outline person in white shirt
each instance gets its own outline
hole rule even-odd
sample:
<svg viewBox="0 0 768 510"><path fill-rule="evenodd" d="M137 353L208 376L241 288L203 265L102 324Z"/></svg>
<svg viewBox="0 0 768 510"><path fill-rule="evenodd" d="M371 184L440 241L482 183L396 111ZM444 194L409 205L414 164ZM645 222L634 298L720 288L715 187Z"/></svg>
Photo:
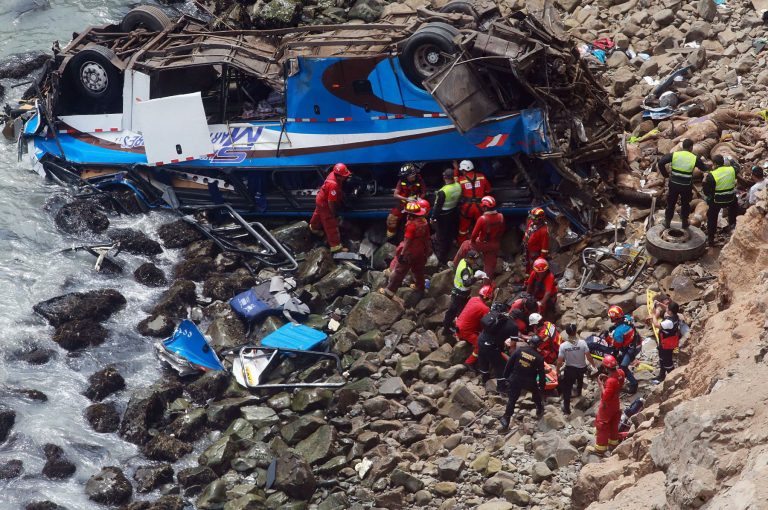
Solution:
<svg viewBox="0 0 768 510"><path fill-rule="evenodd" d="M558 383L562 398L561 410L567 415L571 414L570 405L572 387L576 384L576 396L580 396L582 391L584 374L588 362L595 368L595 364L585 340L578 338L575 324L568 324L561 336L562 342L560 346L556 366L559 374L562 364L566 364L563 374Z"/></svg>
<svg viewBox="0 0 768 510"><path fill-rule="evenodd" d="M755 205L758 199L757 195L761 191L767 187L768 183L764 177L764 172L762 168L758 166L753 166L751 172L753 178L755 182L750 188L747 195L747 200L749 205Z"/></svg>

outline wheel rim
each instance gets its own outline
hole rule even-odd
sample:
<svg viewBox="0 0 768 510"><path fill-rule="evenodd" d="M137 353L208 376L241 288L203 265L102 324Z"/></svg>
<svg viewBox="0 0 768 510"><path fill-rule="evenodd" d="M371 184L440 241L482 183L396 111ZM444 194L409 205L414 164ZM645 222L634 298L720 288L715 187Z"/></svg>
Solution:
<svg viewBox="0 0 768 510"><path fill-rule="evenodd" d="M98 94L103 93L108 88L109 82L108 76L105 68L100 64L96 62L86 62L81 68L80 73L80 77L83 87L93 93Z"/></svg>
<svg viewBox="0 0 768 510"><path fill-rule="evenodd" d="M430 44L425 44L417 49L414 56L415 66L418 72L423 76L428 77L432 75L436 72L443 66L445 59L439 48L437 46Z"/></svg>
<svg viewBox="0 0 768 510"><path fill-rule="evenodd" d="M684 243L690 240L691 236L689 232L685 230L672 227L672 228L667 229L661 234L661 238L666 241L672 243Z"/></svg>

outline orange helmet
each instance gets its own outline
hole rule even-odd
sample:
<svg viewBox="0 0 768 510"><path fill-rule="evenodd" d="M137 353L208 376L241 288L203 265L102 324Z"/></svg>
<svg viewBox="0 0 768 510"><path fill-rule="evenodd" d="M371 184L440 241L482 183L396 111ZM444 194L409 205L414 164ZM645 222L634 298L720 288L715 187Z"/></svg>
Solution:
<svg viewBox="0 0 768 510"><path fill-rule="evenodd" d="M607 354L603 356L602 365L608 369L615 369L618 365L616 358L613 355Z"/></svg>
<svg viewBox="0 0 768 510"><path fill-rule="evenodd" d="M529 216L534 219L543 219L545 215L545 213L544 209L540 207L537 207L530 210Z"/></svg>
<svg viewBox="0 0 768 510"><path fill-rule="evenodd" d="M547 260L543 258L538 258L534 261L533 266L533 270L538 273L542 273L545 272L549 269L549 265Z"/></svg>
<svg viewBox="0 0 768 510"><path fill-rule="evenodd" d="M343 177L348 177L352 174L344 163L338 163L334 165L333 169L333 173L336 175Z"/></svg>
<svg viewBox="0 0 768 510"><path fill-rule="evenodd" d="M427 212L416 202L408 202L405 207L405 212L412 215L419 216L424 216Z"/></svg>
<svg viewBox="0 0 768 510"><path fill-rule="evenodd" d="M479 295L484 299L488 299L492 298L494 290L494 286L492 284L489 284L482 286L479 291Z"/></svg>
<svg viewBox="0 0 768 510"><path fill-rule="evenodd" d="M430 203L427 199L423 198L419 198L416 202L425 212L425 214L428 214L431 208L431 204Z"/></svg>
<svg viewBox="0 0 768 510"><path fill-rule="evenodd" d="M489 195L488 196L484 196L481 200L481 208L485 210L488 209L494 209L496 206L496 202L495 198Z"/></svg>
<svg viewBox="0 0 768 510"><path fill-rule="evenodd" d="M621 319L624 315L624 313L621 307L616 305L614 305L609 308L607 313L610 319L615 320Z"/></svg>

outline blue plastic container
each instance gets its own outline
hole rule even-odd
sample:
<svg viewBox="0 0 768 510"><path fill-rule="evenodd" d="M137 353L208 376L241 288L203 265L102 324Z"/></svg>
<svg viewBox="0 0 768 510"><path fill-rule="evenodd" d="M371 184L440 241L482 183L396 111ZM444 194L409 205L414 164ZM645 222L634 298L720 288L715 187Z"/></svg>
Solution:
<svg viewBox="0 0 768 510"><path fill-rule="evenodd" d="M261 342L262 347L295 349L300 350L319 350L320 345L327 340L327 334L325 333L301 324L289 323L263 338Z"/></svg>

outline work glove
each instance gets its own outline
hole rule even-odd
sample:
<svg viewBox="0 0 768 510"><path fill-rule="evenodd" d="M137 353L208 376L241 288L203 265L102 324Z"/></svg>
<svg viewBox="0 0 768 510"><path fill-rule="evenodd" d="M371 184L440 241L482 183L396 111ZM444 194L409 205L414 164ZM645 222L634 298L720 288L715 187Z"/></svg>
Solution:
<svg viewBox="0 0 768 510"><path fill-rule="evenodd" d="M486 273L484 271L480 270L476 270L474 274L474 278L477 279L487 279L488 277Z"/></svg>

